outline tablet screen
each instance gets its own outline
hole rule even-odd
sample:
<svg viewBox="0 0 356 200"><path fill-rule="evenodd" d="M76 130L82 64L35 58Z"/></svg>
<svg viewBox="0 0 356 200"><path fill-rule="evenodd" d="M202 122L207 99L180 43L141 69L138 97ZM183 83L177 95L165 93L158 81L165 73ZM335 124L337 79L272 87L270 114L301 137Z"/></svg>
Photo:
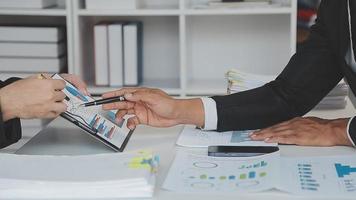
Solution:
<svg viewBox="0 0 356 200"><path fill-rule="evenodd" d="M110 143L108 144L116 150L122 151L126 144L131 134L131 130L126 127L127 119L125 118L122 122L118 123L115 120L115 112L111 111L103 111L101 106L94 106L88 107L80 106L81 104L95 100L92 97L83 95L77 88L76 89L73 85L66 81L66 87L63 91L67 97L64 101L68 107L66 114L67 114L88 128L92 130L91 136L95 132L94 136L99 138L102 142ZM51 77L54 79L60 79L65 81L60 75L56 74Z"/></svg>

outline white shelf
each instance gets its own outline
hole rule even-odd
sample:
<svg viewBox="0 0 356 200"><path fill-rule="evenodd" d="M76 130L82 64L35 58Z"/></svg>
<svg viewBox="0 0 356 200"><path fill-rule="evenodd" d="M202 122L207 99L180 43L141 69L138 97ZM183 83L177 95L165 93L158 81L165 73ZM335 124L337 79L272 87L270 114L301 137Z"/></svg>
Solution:
<svg viewBox="0 0 356 200"><path fill-rule="evenodd" d="M290 14L293 12L292 8L288 7L273 7L269 8L255 8L247 9L249 8L233 9L188 9L181 12L185 15L269 15L274 14L272 15L285 14Z"/></svg>
<svg viewBox="0 0 356 200"><path fill-rule="evenodd" d="M177 16L180 14L180 10L162 9L146 9L126 10L93 10L81 9L77 12L79 16Z"/></svg>
<svg viewBox="0 0 356 200"><path fill-rule="evenodd" d="M51 8L47 9L0 9L0 15L12 15L29 16L65 16L67 15L67 11L65 9L59 8Z"/></svg>
<svg viewBox="0 0 356 200"><path fill-rule="evenodd" d="M140 87L160 88L161 89L171 95L181 95L182 92L180 88L180 84L179 80L174 80L166 79L156 80L144 80ZM120 87L103 87L95 86L91 86L88 88L90 93L95 94L101 94L106 92L120 89Z"/></svg>

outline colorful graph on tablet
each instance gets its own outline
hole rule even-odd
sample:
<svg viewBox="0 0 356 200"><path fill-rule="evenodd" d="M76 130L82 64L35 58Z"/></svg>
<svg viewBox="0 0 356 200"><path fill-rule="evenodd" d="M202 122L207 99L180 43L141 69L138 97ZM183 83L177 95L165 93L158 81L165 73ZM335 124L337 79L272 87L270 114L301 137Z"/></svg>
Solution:
<svg viewBox="0 0 356 200"><path fill-rule="evenodd" d="M94 100L92 97L83 95L76 87L68 83L63 91L67 97L66 103L68 107L67 109L67 113L74 118L89 127L97 131L97 135L107 141L116 146L120 148L124 142L130 131L126 126L126 119L120 122L116 122L115 112L111 111L103 111L100 106L85 107L80 105L86 102ZM52 78L59 79L63 79L58 75L56 75Z"/></svg>

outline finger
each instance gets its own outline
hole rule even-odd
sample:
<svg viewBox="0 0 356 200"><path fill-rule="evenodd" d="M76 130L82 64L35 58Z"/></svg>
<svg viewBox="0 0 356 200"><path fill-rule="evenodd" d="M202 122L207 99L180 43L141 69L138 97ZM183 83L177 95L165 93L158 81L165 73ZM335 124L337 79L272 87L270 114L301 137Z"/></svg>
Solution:
<svg viewBox="0 0 356 200"><path fill-rule="evenodd" d="M59 102L58 103L54 103L51 108L52 108L52 112L59 113L63 113L63 112L67 111L67 105L65 103Z"/></svg>
<svg viewBox="0 0 356 200"><path fill-rule="evenodd" d="M105 93L101 96L104 98L107 98L119 96L122 96L127 93L132 93L138 90L140 88L123 88L119 90L118 90Z"/></svg>
<svg viewBox="0 0 356 200"><path fill-rule="evenodd" d="M119 110L116 114L116 119L119 123L120 122L122 121L124 116L128 113L127 110Z"/></svg>
<svg viewBox="0 0 356 200"><path fill-rule="evenodd" d="M130 118L129 118L127 123L127 127L131 130L135 129L140 123L138 118L136 117L132 117Z"/></svg>
<svg viewBox="0 0 356 200"><path fill-rule="evenodd" d="M62 77L66 80L72 84L79 90L84 94L88 96L91 94L88 92L86 83L78 76L71 74L61 74Z"/></svg>
<svg viewBox="0 0 356 200"><path fill-rule="evenodd" d="M279 127L278 126L274 128L269 128L268 130L264 130L259 133L250 135L250 139L251 138L254 140L263 140L267 138L278 136L286 135L291 134L295 133L294 132L291 128L292 127L287 126L283 126Z"/></svg>
<svg viewBox="0 0 356 200"><path fill-rule="evenodd" d="M66 97L65 93L61 91L55 91L54 94L54 99L56 102L60 102L64 100Z"/></svg>
<svg viewBox="0 0 356 200"><path fill-rule="evenodd" d="M126 101L121 101L123 102L116 102L108 104L106 104L102 105L102 109L105 110L115 110L128 109L132 109L135 105L135 103Z"/></svg>
<svg viewBox="0 0 356 200"><path fill-rule="evenodd" d="M293 134L294 135L292 135L281 136L268 138L264 141L268 143L272 143L289 144L297 144L298 138L297 136Z"/></svg>
<svg viewBox="0 0 356 200"><path fill-rule="evenodd" d="M65 81L61 80L56 80L58 79L54 80L56 79L50 79L52 80L48 80L46 81L50 81L51 84L54 90L63 90L65 87L66 86Z"/></svg>

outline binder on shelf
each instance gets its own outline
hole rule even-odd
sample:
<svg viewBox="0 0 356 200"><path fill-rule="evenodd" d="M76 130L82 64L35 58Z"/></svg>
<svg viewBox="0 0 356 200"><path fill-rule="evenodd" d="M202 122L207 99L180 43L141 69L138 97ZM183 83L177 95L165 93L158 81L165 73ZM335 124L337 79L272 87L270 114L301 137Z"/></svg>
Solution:
<svg viewBox="0 0 356 200"><path fill-rule="evenodd" d="M112 87L116 87L123 86L123 72L124 68L123 47L123 23L116 23L108 25L109 45L109 78L110 84L108 84Z"/></svg>
<svg viewBox="0 0 356 200"><path fill-rule="evenodd" d="M40 9L44 8L53 7L57 5L57 0L1 0L0 3L0 8L23 8Z"/></svg>
<svg viewBox="0 0 356 200"><path fill-rule="evenodd" d="M95 60L95 84L99 86L108 86L109 84L109 71L108 50L108 25L103 23L101 23L94 26L94 38Z"/></svg>
<svg viewBox="0 0 356 200"><path fill-rule="evenodd" d="M66 63L66 59L65 57L59 58L27 58L23 57L23 58L19 57L13 58L15 57L0 57L0 71L5 72L33 72L31 73L40 72L57 73L59 72L65 67Z"/></svg>
<svg viewBox="0 0 356 200"><path fill-rule="evenodd" d="M42 27L20 26L0 26L0 41L9 42L56 42L56 43L64 39L65 37L65 33L64 28L58 27Z"/></svg>
<svg viewBox="0 0 356 200"><path fill-rule="evenodd" d="M0 56L3 57L28 57L49 58L56 58L61 56L65 54L66 50L66 45L63 43L32 43L28 42L28 43L6 42L0 42Z"/></svg>
<svg viewBox="0 0 356 200"><path fill-rule="evenodd" d="M142 49L143 45L142 32L142 22L131 22L126 24L125 24L123 29L124 33L124 85L131 86L135 86L141 83L142 79Z"/></svg>
<svg viewBox="0 0 356 200"><path fill-rule="evenodd" d="M136 9L141 7L140 2L142 1L138 0L87 0L85 1L86 5L85 4L86 9Z"/></svg>

